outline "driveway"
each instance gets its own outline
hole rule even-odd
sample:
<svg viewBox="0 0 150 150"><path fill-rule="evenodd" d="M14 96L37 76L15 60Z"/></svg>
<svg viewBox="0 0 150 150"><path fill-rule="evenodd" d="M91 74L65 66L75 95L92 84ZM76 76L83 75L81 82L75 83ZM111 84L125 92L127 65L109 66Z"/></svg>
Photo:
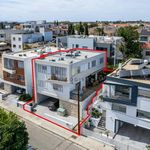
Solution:
<svg viewBox="0 0 150 150"><path fill-rule="evenodd" d="M67 128L72 129L77 125L77 118L76 118L72 116L61 116L57 114L58 113L54 111L50 111L48 108L48 105L49 101L45 101L37 105L35 109L36 109L36 112L35 113L45 118L49 119L49 120L61 125Z"/></svg>
<svg viewBox="0 0 150 150"><path fill-rule="evenodd" d="M127 145L133 148L130 149L142 150L146 150L146 145L149 144L150 144L150 130L139 127L134 127L133 125L125 123L123 127L119 130L118 134L115 136L114 140L122 143L123 144Z"/></svg>

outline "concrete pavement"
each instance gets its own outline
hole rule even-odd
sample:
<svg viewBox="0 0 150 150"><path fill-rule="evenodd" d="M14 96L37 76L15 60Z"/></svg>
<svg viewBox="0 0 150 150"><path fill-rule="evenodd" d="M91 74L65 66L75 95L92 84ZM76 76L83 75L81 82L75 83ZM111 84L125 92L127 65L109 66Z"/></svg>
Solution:
<svg viewBox="0 0 150 150"><path fill-rule="evenodd" d="M29 135L30 140L29 141L30 145L37 150L87 150L87 149L82 147L78 145L73 143L74 142L68 141L68 140L54 134L48 131L43 129L35 124L26 120L24 120L26 124Z"/></svg>
<svg viewBox="0 0 150 150"><path fill-rule="evenodd" d="M45 121L33 115L26 112L20 108L15 107L17 106L11 105L8 106L7 102L3 101L0 102L0 107L1 107L9 111L11 111L15 113L22 118L23 118L33 123L34 123L40 127L45 129L46 130L51 131L51 133L52 133L67 140L80 146L86 148L84 149L95 150L114 150L114 147L105 144L101 142L99 142L93 139L87 137L74 135L74 134L59 127L55 125Z"/></svg>

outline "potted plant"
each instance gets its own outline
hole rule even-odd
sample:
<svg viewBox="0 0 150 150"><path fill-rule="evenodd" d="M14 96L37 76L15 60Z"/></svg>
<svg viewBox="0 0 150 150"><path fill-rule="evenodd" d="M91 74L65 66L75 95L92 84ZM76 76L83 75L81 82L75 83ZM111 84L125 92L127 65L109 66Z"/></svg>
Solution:
<svg viewBox="0 0 150 150"><path fill-rule="evenodd" d="M99 98L102 102L103 100L103 95L100 95Z"/></svg>
<svg viewBox="0 0 150 150"><path fill-rule="evenodd" d="M103 113L99 112L100 111L95 108L92 108L91 116L90 120L91 118L91 125L95 127L98 127L98 124L101 118L102 114Z"/></svg>

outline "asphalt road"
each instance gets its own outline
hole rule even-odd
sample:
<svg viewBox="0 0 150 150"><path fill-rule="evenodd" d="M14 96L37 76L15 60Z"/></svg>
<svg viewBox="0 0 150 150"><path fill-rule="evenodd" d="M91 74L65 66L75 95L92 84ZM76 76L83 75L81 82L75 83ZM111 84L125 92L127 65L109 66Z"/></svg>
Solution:
<svg viewBox="0 0 150 150"><path fill-rule="evenodd" d="M36 150L86 150L86 149L81 147L74 143L56 135L51 132L48 131L38 126L33 123L26 121L25 120L28 131L30 140L29 139L29 144L33 146Z"/></svg>

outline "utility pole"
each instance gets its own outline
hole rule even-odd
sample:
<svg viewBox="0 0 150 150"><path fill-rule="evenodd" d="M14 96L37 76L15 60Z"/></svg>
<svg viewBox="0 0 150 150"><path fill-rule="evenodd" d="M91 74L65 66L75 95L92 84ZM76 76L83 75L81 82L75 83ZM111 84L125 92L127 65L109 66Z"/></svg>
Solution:
<svg viewBox="0 0 150 150"><path fill-rule="evenodd" d="M80 83L78 86L78 133L80 136Z"/></svg>

